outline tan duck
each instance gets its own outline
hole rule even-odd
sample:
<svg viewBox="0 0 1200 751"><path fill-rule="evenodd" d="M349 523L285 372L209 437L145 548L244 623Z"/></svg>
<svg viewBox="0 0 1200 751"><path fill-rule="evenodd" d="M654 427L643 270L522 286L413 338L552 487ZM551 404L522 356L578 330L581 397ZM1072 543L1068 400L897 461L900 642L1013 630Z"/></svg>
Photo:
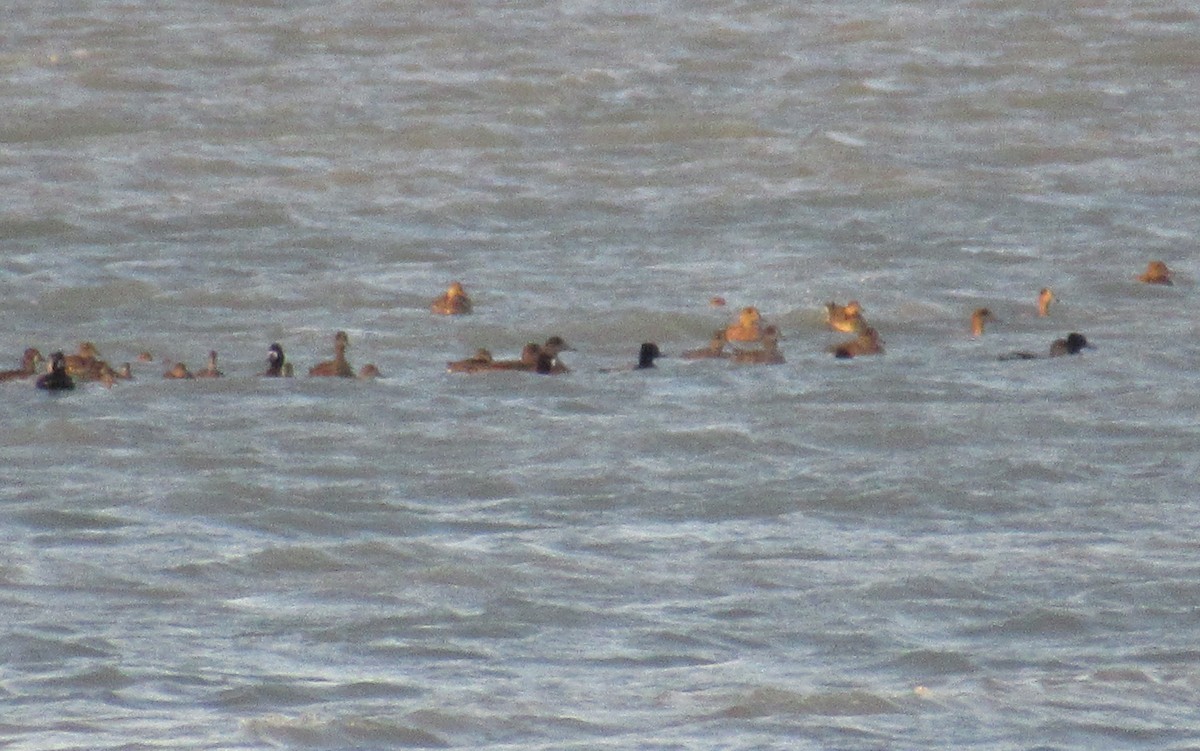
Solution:
<svg viewBox="0 0 1200 751"><path fill-rule="evenodd" d="M996 320L989 308L978 308L972 313L970 321L970 328L972 336L979 337L984 334L985 326L987 322Z"/></svg>
<svg viewBox="0 0 1200 751"><path fill-rule="evenodd" d="M43 357L38 349L31 347L24 351L20 367L12 370L0 371L0 382L28 378L34 376L38 371L43 361Z"/></svg>
<svg viewBox="0 0 1200 751"><path fill-rule="evenodd" d="M867 326L863 313L861 305L857 300L850 300L845 306L834 302L827 303L825 307L827 325L833 330L849 333L857 333Z"/></svg>
<svg viewBox="0 0 1200 751"><path fill-rule="evenodd" d="M431 304L431 312L440 315L459 315L471 313L473 308L472 303L463 286L460 282L455 281L451 283L446 292Z"/></svg>
<svg viewBox="0 0 1200 751"><path fill-rule="evenodd" d="M730 342L756 342L762 339L762 316L756 307L749 306L742 309L739 315L737 323L729 325L725 330L725 339Z"/></svg>
<svg viewBox="0 0 1200 751"><path fill-rule="evenodd" d="M1045 317L1049 315L1049 309L1051 304L1056 298L1054 292L1049 288L1042 288L1039 292L1037 300L1037 308L1039 317Z"/></svg>
<svg viewBox="0 0 1200 751"><path fill-rule="evenodd" d="M209 352L208 362L206 367L194 373L196 378L218 378L223 377L223 372L217 367L217 352L214 350Z"/></svg>
<svg viewBox="0 0 1200 751"><path fill-rule="evenodd" d="M355 374L353 369L347 361L345 352L349 345L348 336L345 331L337 331L334 338L334 348L335 356L333 360L321 362L309 370L309 376L326 377L338 377L353 378Z"/></svg>
<svg viewBox="0 0 1200 751"><path fill-rule="evenodd" d="M1166 285L1172 285L1171 276L1171 271L1164 262L1159 260L1149 262L1145 271L1137 277L1138 281L1149 284Z"/></svg>
<svg viewBox="0 0 1200 751"><path fill-rule="evenodd" d="M164 379L192 379L195 377L188 369L184 363L180 362L176 362L162 374Z"/></svg>

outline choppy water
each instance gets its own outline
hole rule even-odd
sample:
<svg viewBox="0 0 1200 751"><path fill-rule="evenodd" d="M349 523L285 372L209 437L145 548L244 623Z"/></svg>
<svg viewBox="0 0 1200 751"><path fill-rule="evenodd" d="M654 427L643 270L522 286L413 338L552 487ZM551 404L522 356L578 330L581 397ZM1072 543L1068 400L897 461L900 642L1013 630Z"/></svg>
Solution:
<svg viewBox="0 0 1200 751"><path fill-rule="evenodd" d="M1194 246L1200 225L1200 13L1189 3L1134 2L628 3L196 2L10 2L0 36L0 297L7 368L30 343L47 352L89 339L114 363L145 350L198 367L215 347L229 378L206 382L163 382L160 364L135 365L136 381L49 398L26 383L4 383L0 445L0 744L13 749L248 748L1028 749L1200 747L1200 563ZM602 373L652 338L669 354L701 345L739 306L755 304L784 329L786 365L754 368L666 359L651 373ZM570 376L445 374L443 364L484 346L508 355L553 333L570 340ZM327 355L333 330L350 331L352 363L376 362L388 378L374 382L254 379L273 340L303 369ZM821 303L859 298L889 346L881 358L834 361ZM1097 345L1079 358L1000 363L996 354L1045 346L1075 329ZM427 305L454 278L474 294L474 316L434 319ZM1132 280L1153 257L1176 269L1175 287L1147 287ZM966 335L966 316L985 304L1000 318L981 340ZM1048 319L1033 314L1040 286L1060 295Z"/></svg>

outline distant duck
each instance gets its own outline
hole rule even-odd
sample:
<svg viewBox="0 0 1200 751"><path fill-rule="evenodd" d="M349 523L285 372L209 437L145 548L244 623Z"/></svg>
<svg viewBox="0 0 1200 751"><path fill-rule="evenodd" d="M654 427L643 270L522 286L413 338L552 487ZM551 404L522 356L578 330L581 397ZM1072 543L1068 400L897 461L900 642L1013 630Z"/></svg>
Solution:
<svg viewBox="0 0 1200 751"><path fill-rule="evenodd" d="M1073 331L1063 338L1054 340L1051 344L1047 355L1039 355L1035 353L1024 351L1018 351L999 356L999 360L1024 360L1039 359L1043 357L1055 357L1078 354L1084 349L1094 348L1082 334Z"/></svg>
<svg viewBox="0 0 1200 751"><path fill-rule="evenodd" d="M1049 357L1054 357L1066 355L1075 355L1080 353L1084 349L1088 349L1093 348L1084 335L1076 332L1071 332L1064 338L1055 340L1050 347Z"/></svg>
<svg viewBox="0 0 1200 751"><path fill-rule="evenodd" d="M1049 315L1049 309L1051 304L1056 298L1054 292L1049 288L1042 288L1039 292L1037 300L1038 317L1045 317Z"/></svg>
<svg viewBox="0 0 1200 751"><path fill-rule="evenodd" d="M378 367L372 363L368 363L360 368L357 378L364 380L373 379L382 377L382 374Z"/></svg>
<svg viewBox="0 0 1200 751"><path fill-rule="evenodd" d="M43 358L39 350L35 348L31 347L24 351L20 367L16 369L4 371L0 371L0 382L22 379L31 377L37 373L41 365Z"/></svg>
<svg viewBox="0 0 1200 751"><path fill-rule="evenodd" d="M699 359L728 358L729 354L723 350L726 344L725 331L720 329L714 331L707 347L683 351L680 355L681 358L690 360Z"/></svg>
<svg viewBox="0 0 1200 751"><path fill-rule="evenodd" d="M214 350L209 352L208 363L206 367L194 373L196 378L218 378L223 377L223 373L217 368L217 352Z"/></svg>
<svg viewBox="0 0 1200 751"><path fill-rule="evenodd" d="M564 351L574 351L574 348L569 345L561 336L550 336L543 344L540 349L541 354L549 355L553 361L551 368L554 374L569 373L569 368L565 365L559 357L560 353Z"/></svg>
<svg viewBox="0 0 1200 751"><path fill-rule="evenodd" d="M858 300L851 300L844 306L833 302L827 303L825 307L827 325L834 330L849 333L858 333L867 326L866 321L862 314L862 308Z"/></svg>
<svg viewBox="0 0 1200 751"><path fill-rule="evenodd" d="M861 330L855 338L830 348L836 358L845 359L866 355L883 354L883 342L878 333L873 327L867 326Z"/></svg>
<svg viewBox="0 0 1200 751"><path fill-rule="evenodd" d="M75 383L67 371L66 358L63 352L59 351L52 354L48 372L38 378L36 382L36 388L53 391L74 389Z"/></svg>
<svg viewBox="0 0 1200 751"><path fill-rule="evenodd" d="M540 367L550 367L553 373L558 374L569 372L568 368L561 361L558 356L562 351L573 350L561 336L550 336L543 345L532 342L526 344L523 348L519 360L495 360L477 370L513 370L534 372ZM547 366L543 362L539 366L540 359L544 356L550 358L551 365Z"/></svg>
<svg viewBox="0 0 1200 751"><path fill-rule="evenodd" d="M646 369L655 367L654 361L663 356L657 344L652 342L645 342L640 345L639 352L639 358L635 369Z"/></svg>
<svg viewBox="0 0 1200 751"><path fill-rule="evenodd" d="M345 350L349 347L348 336L345 331L337 331L334 338L334 346L335 356L333 360L321 362L309 370L309 376L326 377L341 377L350 378L354 377L354 371L347 361L345 355Z"/></svg>
<svg viewBox="0 0 1200 751"><path fill-rule="evenodd" d="M292 375L291 370L291 364L286 361L283 349L279 343L272 343L268 349L267 369L259 375L266 377L289 377Z"/></svg>
<svg viewBox="0 0 1200 751"><path fill-rule="evenodd" d="M470 373L477 372L488 369L495 360L489 350L481 348L473 356L461 360L448 362L447 365L448 372Z"/></svg>
<svg viewBox="0 0 1200 751"><path fill-rule="evenodd" d="M107 365L100 357L96 347L90 340L80 343L77 354L65 355L65 364L68 374L79 380L100 380Z"/></svg>
<svg viewBox="0 0 1200 751"><path fill-rule="evenodd" d="M539 357L542 353L541 345L534 342L528 342L522 349L519 359L515 360L493 360L484 370L507 370L532 371L537 368Z"/></svg>
<svg viewBox="0 0 1200 751"><path fill-rule="evenodd" d="M1138 281L1149 284L1166 285L1172 285L1171 272L1165 263L1159 260L1149 262L1145 271L1137 277Z"/></svg>
<svg viewBox="0 0 1200 751"><path fill-rule="evenodd" d="M141 351L137 356L138 362L153 362L154 359L153 354L148 351Z"/></svg>
<svg viewBox="0 0 1200 751"><path fill-rule="evenodd" d="M600 371L606 373L634 370L643 370L655 368L655 360L664 357L656 343L652 342L645 342L640 345L639 349L638 360L636 364L622 368L607 368Z"/></svg>
<svg viewBox="0 0 1200 751"><path fill-rule="evenodd" d="M976 337L982 336L984 332L986 322L996 320L989 308L978 308L972 313L970 323L971 334Z"/></svg>
<svg viewBox="0 0 1200 751"><path fill-rule="evenodd" d="M454 281L449 287L445 293L434 301L431 306L431 313L442 315L458 315L472 313L472 303L463 286L460 282Z"/></svg>
<svg viewBox="0 0 1200 751"><path fill-rule="evenodd" d="M739 315L738 322L730 325L725 330L726 340L732 342L758 342L762 336L762 317L757 308L750 306L742 309Z"/></svg>
<svg viewBox="0 0 1200 751"><path fill-rule="evenodd" d="M195 376L189 371L184 363L180 362L176 362L162 374L164 379L193 379Z"/></svg>
<svg viewBox="0 0 1200 751"><path fill-rule="evenodd" d="M765 328L761 348L751 350L739 349L735 350L732 357L734 362L744 364L781 364L786 361L778 348L779 336L778 329L772 325Z"/></svg>

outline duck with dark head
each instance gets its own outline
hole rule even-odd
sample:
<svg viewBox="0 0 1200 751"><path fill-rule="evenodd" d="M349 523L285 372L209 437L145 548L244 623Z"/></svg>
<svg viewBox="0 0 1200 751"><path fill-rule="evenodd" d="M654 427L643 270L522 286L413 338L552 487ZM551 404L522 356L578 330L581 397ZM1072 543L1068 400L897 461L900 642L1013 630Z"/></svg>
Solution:
<svg viewBox="0 0 1200 751"><path fill-rule="evenodd" d="M279 343L273 343L268 347L267 369L259 375L266 377L291 377L291 363L287 362L285 356L284 351Z"/></svg>
<svg viewBox="0 0 1200 751"><path fill-rule="evenodd" d="M43 390L54 391L69 390L75 387L74 381L68 373L66 365L66 357L61 350L52 354L48 372L38 378L36 382L36 387Z"/></svg>

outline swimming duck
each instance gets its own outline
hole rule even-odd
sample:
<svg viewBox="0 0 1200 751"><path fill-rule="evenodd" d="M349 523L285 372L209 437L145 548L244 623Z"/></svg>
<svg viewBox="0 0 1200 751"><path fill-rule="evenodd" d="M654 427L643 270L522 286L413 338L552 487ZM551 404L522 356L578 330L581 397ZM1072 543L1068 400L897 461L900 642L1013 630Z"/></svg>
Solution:
<svg viewBox="0 0 1200 751"><path fill-rule="evenodd" d="M48 372L37 379L36 388L53 391L74 389L75 385L74 381L68 373L66 365L66 358L63 352L59 351L52 354Z"/></svg>
<svg viewBox="0 0 1200 751"><path fill-rule="evenodd" d="M348 336L345 331L337 331L334 338L334 344L335 356L333 360L321 362L309 370L309 376L328 377L345 377L350 378L354 377L354 371L347 361L345 355L345 351L348 346Z"/></svg>
<svg viewBox="0 0 1200 751"><path fill-rule="evenodd" d="M461 283L456 281L451 283L446 292L431 304L431 313L442 315L456 315L472 313L472 303Z"/></svg>
<svg viewBox="0 0 1200 751"><path fill-rule="evenodd" d="M1144 273L1137 277L1138 281L1149 284L1168 285L1174 284L1170 279L1171 273L1165 262L1158 260L1149 262L1149 263Z"/></svg>
<svg viewBox="0 0 1200 751"><path fill-rule="evenodd" d="M492 360L483 370L517 370L532 371L536 369L539 357L542 353L542 347L534 342L530 342L523 346L519 360Z"/></svg>
<svg viewBox="0 0 1200 751"><path fill-rule="evenodd" d="M733 354L733 362L747 364L781 364L786 361L778 349L779 335L778 329L774 325L765 327L761 348L752 350L736 349Z"/></svg>
<svg viewBox="0 0 1200 751"><path fill-rule="evenodd" d="M1055 340L1051 345L1049 355L1051 357L1079 354L1084 348L1093 348L1084 335L1076 332L1071 332L1064 338Z"/></svg>
<svg viewBox="0 0 1200 751"><path fill-rule="evenodd" d="M35 348L31 347L24 351L20 367L16 369L4 371L0 371L0 382L21 379L30 377L37 373L43 359L39 350Z"/></svg>
<svg viewBox="0 0 1200 751"><path fill-rule="evenodd" d="M760 313L753 305L742 309L737 323L729 325L725 330L726 341L749 342L758 342L762 336L761 324L763 320Z"/></svg>
<svg viewBox="0 0 1200 751"><path fill-rule="evenodd" d="M645 342L640 345L638 362L635 369L646 369L655 367L654 360L663 356L657 344L652 342Z"/></svg>
<svg viewBox="0 0 1200 751"><path fill-rule="evenodd" d="M191 379L195 377L187 368L185 364L181 362L176 362L162 374L164 379Z"/></svg>
<svg viewBox="0 0 1200 751"><path fill-rule="evenodd" d="M827 303L825 307L826 313L826 320L830 328L834 330L849 333L857 333L866 327L866 322L862 314L861 304L856 300L851 300L844 306L833 302Z"/></svg>
<svg viewBox="0 0 1200 751"><path fill-rule="evenodd" d="M65 365L69 375L80 380L100 380L107 363L100 359L96 346L90 340L80 343L77 355L65 355Z"/></svg>
<svg viewBox="0 0 1200 751"><path fill-rule="evenodd" d="M719 330L714 331L707 347L689 350L683 352L679 356L684 359L702 359L725 358L730 356L723 350L726 343L725 330Z"/></svg>
<svg viewBox="0 0 1200 751"><path fill-rule="evenodd" d="M1048 355L1040 355L1030 352L1018 351L999 356L999 360L1024 360L1039 359L1043 357L1054 357L1079 354L1083 349L1094 348L1082 334L1073 331L1063 338L1054 340L1050 346Z"/></svg>
<svg viewBox="0 0 1200 751"><path fill-rule="evenodd" d="M223 373L217 368L217 352L214 350L209 352L208 365L203 369L198 371L194 374L196 378L216 378L223 377Z"/></svg>
<svg viewBox="0 0 1200 751"><path fill-rule="evenodd" d="M268 349L268 368L260 375L264 377L289 377L292 375L291 370L291 363L286 362L284 352L280 344L276 343L272 343Z"/></svg>
<svg viewBox="0 0 1200 751"><path fill-rule="evenodd" d="M629 370L642 370L655 368L654 360L664 356L661 352L657 344L653 342L645 342L640 345L638 359L636 364L622 368L612 368L602 369L600 372L608 373Z"/></svg>
<svg viewBox="0 0 1200 751"><path fill-rule="evenodd" d="M552 372L556 374L567 373L569 369L558 356L562 351L574 351L574 348L569 345L561 336L550 336L541 346L541 353L549 355L553 359Z"/></svg>
<svg viewBox="0 0 1200 751"><path fill-rule="evenodd" d="M473 356L457 361L448 362L447 365L448 372L476 372L487 369L493 362L493 356L489 350L481 348Z"/></svg>
<svg viewBox="0 0 1200 751"><path fill-rule="evenodd" d="M1049 315L1049 308L1052 302L1056 299L1053 291L1049 288L1042 288L1039 292L1037 300L1038 317L1045 317Z"/></svg>
<svg viewBox="0 0 1200 751"><path fill-rule="evenodd" d="M972 313L970 322L971 334L976 337L983 335L986 322L996 320L989 308L978 308Z"/></svg>
<svg viewBox="0 0 1200 751"><path fill-rule="evenodd" d="M842 359L851 358L862 355L883 354L883 342L878 333L873 327L865 326L855 338L831 348L835 357Z"/></svg>

